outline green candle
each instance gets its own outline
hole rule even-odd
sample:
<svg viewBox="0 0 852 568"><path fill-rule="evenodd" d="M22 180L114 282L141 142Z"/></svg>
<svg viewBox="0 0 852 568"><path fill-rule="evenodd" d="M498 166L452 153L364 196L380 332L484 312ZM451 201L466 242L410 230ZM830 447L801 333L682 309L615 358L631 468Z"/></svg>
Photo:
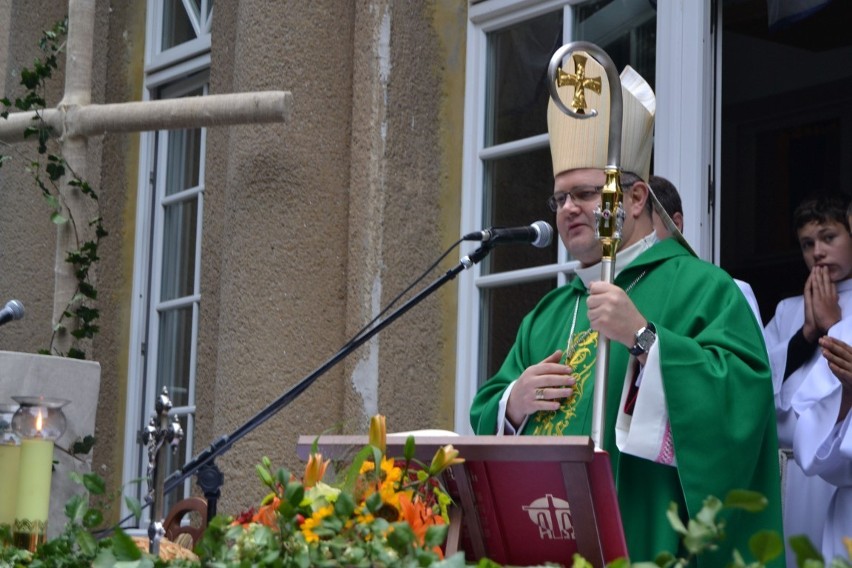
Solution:
<svg viewBox="0 0 852 568"><path fill-rule="evenodd" d="M13 526L16 514L16 506L18 487L20 452L20 446L14 441L5 442L0 439L0 525Z"/></svg>
<svg viewBox="0 0 852 568"><path fill-rule="evenodd" d="M18 489L13 539L17 543L31 545L33 540L44 541L46 534L46 528L48 520L54 444L53 440L41 438L24 438L21 443Z"/></svg>

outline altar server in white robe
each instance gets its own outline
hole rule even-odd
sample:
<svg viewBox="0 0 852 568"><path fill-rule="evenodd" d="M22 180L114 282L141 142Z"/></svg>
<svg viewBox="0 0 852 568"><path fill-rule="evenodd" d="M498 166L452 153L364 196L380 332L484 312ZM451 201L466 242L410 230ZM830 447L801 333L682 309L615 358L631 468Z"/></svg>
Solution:
<svg viewBox="0 0 852 568"><path fill-rule="evenodd" d="M852 367L852 317L848 317L830 328L827 336L819 340L822 355L806 377L806 382L793 396L792 407L799 415L793 446L796 459L806 474L819 476L836 488L825 518L821 543L817 543L827 564L838 556L849 560L849 544L844 544L844 538L852 539L852 423Z"/></svg>
<svg viewBox="0 0 852 568"><path fill-rule="evenodd" d="M852 246L845 204L837 198L825 197L804 201L794 212L794 223L804 260L810 272L802 295L781 300L773 317L764 331L773 373L779 443L780 448L792 448L799 416L809 403L803 401L796 410L791 404L797 392L808 384L807 377L822 358L818 342L843 316L852 317ZM823 540L823 527L836 486L817 475L807 475L796 462L788 460L783 479L784 529L786 537L804 534L818 547ZM795 567L795 556L788 547L787 564Z"/></svg>

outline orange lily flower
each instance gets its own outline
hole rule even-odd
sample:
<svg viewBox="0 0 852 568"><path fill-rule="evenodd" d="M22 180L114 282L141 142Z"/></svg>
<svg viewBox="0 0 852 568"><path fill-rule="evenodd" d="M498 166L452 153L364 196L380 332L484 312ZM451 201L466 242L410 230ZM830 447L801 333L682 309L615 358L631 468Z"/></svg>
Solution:
<svg viewBox="0 0 852 568"><path fill-rule="evenodd" d="M424 545L427 528L433 525L440 525L444 524L444 518L440 515L436 515L430 506L429 508L418 496L413 499L407 494L401 493L399 496L399 506L402 520L406 521L411 527L420 545ZM435 547L434 550L443 560L443 553L440 547Z"/></svg>
<svg viewBox="0 0 852 568"><path fill-rule="evenodd" d="M383 456L386 451L386 417L382 415L376 415L371 418L369 433L369 443L379 449L382 453Z"/></svg>
<svg viewBox="0 0 852 568"><path fill-rule="evenodd" d="M429 470L429 475L436 476L451 466L464 463L464 459L459 457L459 451L452 446L452 443L445 446L440 448L439 448L432 460Z"/></svg>
<svg viewBox="0 0 852 568"><path fill-rule="evenodd" d="M308 489L316 485L316 483L322 480L329 464L330 460L323 461L321 454L312 452L306 465L303 481L304 489Z"/></svg>
<svg viewBox="0 0 852 568"><path fill-rule="evenodd" d="M280 500L278 497L274 497L270 503L260 507L252 519L253 522L262 524L271 528L276 527L277 510L280 504Z"/></svg>

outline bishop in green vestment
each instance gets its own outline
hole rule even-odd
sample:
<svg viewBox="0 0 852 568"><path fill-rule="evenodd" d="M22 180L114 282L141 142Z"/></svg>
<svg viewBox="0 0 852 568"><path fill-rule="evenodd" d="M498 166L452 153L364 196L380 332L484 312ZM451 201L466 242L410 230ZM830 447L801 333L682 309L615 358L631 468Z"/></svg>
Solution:
<svg viewBox="0 0 852 568"><path fill-rule="evenodd" d="M648 180L654 109L653 93L641 77L628 66L621 77L624 106L622 159L625 220L612 283L601 281L601 244L595 234L595 212L604 180L606 121L574 120L550 106L548 116L555 180L551 207L555 212L558 232L569 253L582 264L572 281L546 295L522 322L514 344L499 371L480 388L471 407L471 422L476 434L590 435L597 346L602 336L610 340L610 349L604 441L610 456L631 561L648 561L661 551L679 552L679 538L665 517L670 502L677 503L682 518L694 517L710 494L723 499L732 488L761 492L770 502L761 513L736 512L727 519L726 538L717 551L698 558L700 567L726 566L731 560L734 548L749 559L748 539L759 530L773 530L782 535L778 454L771 373L762 334L745 299L728 273L697 258L675 238L658 242L653 230ZM585 73L601 75L607 93L606 76L591 58ZM602 108L601 96L586 92L590 107ZM586 137L591 141L586 147L577 143ZM784 566L783 556L772 566Z"/></svg>

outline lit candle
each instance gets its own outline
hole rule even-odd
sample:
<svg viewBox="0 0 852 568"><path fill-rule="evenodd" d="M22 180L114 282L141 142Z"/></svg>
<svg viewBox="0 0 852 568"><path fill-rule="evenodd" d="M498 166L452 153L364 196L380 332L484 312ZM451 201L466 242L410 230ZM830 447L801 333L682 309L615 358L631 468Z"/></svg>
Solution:
<svg viewBox="0 0 852 568"><path fill-rule="evenodd" d="M36 437L23 439L21 444L19 477L14 530L16 544L20 547L30 547L33 541L40 542L45 541L49 509L54 442L43 437L43 416L40 408L36 420ZM26 542L17 543L22 537Z"/></svg>
<svg viewBox="0 0 852 568"><path fill-rule="evenodd" d="M61 436L65 426L65 418L60 409L67 401L37 397L13 397L21 406L13 418L13 429L21 438L15 517L13 528L13 542L15 546L33 551L40 544L46 541L54 449L54 440Z"/></svg>

